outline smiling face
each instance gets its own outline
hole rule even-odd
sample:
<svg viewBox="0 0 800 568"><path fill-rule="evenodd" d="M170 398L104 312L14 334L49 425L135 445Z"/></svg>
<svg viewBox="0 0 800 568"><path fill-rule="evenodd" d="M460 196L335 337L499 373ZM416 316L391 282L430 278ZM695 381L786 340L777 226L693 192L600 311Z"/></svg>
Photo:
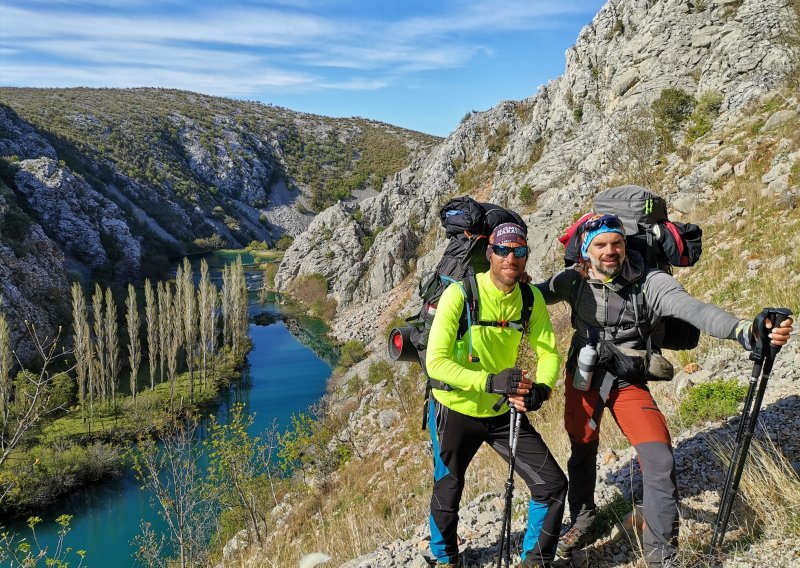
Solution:
<svg viewBox="0 0 800 568"><path fill-rule="evenodd" d="M520 258L515 257L513 252L509 252L504 258L493 251L489 258L490 266L490 275L491 279L497 288L507 293L511 291L524 273L527 261L527 255ZM505 243L504 246L513 249L524 245L517 243Z"/></svg>
<svg viewBox="0 0 800 568"><path fill-rule="evenodd" d="M587 253L591 268L597 277L603 276L609 278L617 274L620 270L625 257L625 237L618 233L610 232L606 232L597 235L593 238L587 250Z"/></svg>

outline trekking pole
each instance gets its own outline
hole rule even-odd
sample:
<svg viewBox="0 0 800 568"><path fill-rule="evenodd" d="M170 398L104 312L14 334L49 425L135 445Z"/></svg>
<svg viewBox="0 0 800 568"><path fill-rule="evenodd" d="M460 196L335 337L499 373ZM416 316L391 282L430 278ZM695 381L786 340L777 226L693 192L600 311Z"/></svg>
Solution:
<svg viewBox="0 0 800 568"><path fill-rule="evenodd" d="M748 390L736 436L734 449L723 489L710 547L710 555L715 555L716 551L722 544L733 505L740 483L748 452L756 426L760 409L776 355L782 347L771 345L768 337L769 331L766 327L767 320L771 321L773 329L779 326L786 319L792 315L790 310L779 308L766 308L756 319L755 324L760 337L749 358L754 362Z"/></svg>
<svg viewBox="0 0 800 568"><path fill-rule="evenodd" d="M520 427L521 415L514 406L511 406L510 415L509 442L510 449L509 470L508 476L505 487L505 502L503 520L499 544L496 567L501 568L503 559L505 559L505 566L510 568L511 556L511 540L512 532L511 528L512 506L514 482L514 470L516 454L516 450Z"/></svg>

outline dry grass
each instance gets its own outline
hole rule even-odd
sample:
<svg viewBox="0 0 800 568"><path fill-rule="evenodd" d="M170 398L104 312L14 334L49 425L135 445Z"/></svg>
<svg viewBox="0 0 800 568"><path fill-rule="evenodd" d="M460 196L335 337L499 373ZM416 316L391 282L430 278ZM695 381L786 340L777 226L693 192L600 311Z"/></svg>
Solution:
<svg viewBox="0 0 800 568"><path fill-rule="evenodd" d="M754 440L748 455L740 486L740 505L731 519L731 528L741 527L748 533L760 534L765 537L794 538L800 537L800 478L782 452L766 437L764 440ZM722 446L717 449L717 454L727 468L732 449Z"/></svg>
<svg viewBox="0 0 800 568"><path fill-rule="evenodd" d="M421 396L414 388L410 397L399 396L405 389L393 389L379 401L378 409L393 408L401 412L403 422L397 426L405 451L401 458L396 444L371 457L352 460L318 487L301 489L293 496L297 506L266 553L258 556L274 566L295 565L301 553L322 550L333 556L333 564L364 554L387 542L411 537L409 532L426 521L431 483L431 460L426 443L429 434L419 430ZM747 175L729 179L724 187L718 185L707 204L693 213L690 220L704 227L704 259L694 268L676 271L676 276L693 295L748 318L767 305L786 306L796 311L800 306L800 281L793 277L800 273L800 258L795 252L800 244L800 210L773 197L763 197L761 177L769 168L775 152L774 144L762 143L756 149ZM800 534L800 480L776 448L753 446L730 529L752 535L797 538ZM563 427L563 381L559 382L550 401L538 412L528 415L563 468L569 455L569 442ZM682 519L680 564L702 567L713 565L704 555L710 540L709 520L716 513L707 509ZM500 491L507 465L491 450L483 447L468 470L463 504L488 491ZM723 136L737 147L736 161L747 155L759 130L751 125L760 124L778 108L773 100L753 109L752 118ZM650 387L674 434L685 428L676 415L680 401L670 383L656 383ZM601 427L601 458L611 449L628 448L628 443L607 412ZM566 356L571 332L568 307L562 305L549 308L561 351ZM704 336L698 349L672 356L682 366L696 361L721 342ZM799 124L790 122L782 135L800 145L792 130L800 131ZM521 367L535 370L535 359L528 351L520 359ZM476 187L487 188L485 171L468 179ZM428 244L440 233L434 229L422 240ZM640 549L635 533L629 535L632 549ZM396 461L393 467L384 468L387 457ZM719 455L730 456L729 447ZM644 564L639 560L627 566ZM731 535L729 546L737 540Z"/></svg>

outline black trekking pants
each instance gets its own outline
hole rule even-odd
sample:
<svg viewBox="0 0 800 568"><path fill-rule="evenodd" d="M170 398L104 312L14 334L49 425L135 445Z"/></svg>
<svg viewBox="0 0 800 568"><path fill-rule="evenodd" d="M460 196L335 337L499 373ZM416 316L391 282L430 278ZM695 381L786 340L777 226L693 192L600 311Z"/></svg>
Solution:
<svg viewBox="0 0 800 568"><path fill-rule="evenodd" d="M458 558L457 528L459 505L463 490L467 467L482 443L486 442L508 462L510 458L509 433L511 412L492 418L475 418L456 412L431 399L429 406L428 425L433 444L434 470L434 482L430 513L431 549L438 562L455 563ZM532 559L537 565L553 562L560 531L568 480L541 438L524 414L521 418L516 452L515 471L526 482L531 494L527 527L522 547L522 559ZM498 480L497 489L504 488L504 480Z"/></svg>

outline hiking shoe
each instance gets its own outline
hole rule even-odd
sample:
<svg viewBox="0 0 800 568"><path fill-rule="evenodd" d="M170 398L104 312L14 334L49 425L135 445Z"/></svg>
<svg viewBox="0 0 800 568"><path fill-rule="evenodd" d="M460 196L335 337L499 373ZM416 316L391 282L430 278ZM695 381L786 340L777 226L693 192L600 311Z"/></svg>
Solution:
<svg viewBox="0 0 800 568"><path fill-rule="evenodd" d="M595 540L596 536L592 526L596 516L596 509L584 509L578 514L576 518L560 538L557 547L557 554L562 558L567 559L571 558L573 552L582 548Z"/></svg>

